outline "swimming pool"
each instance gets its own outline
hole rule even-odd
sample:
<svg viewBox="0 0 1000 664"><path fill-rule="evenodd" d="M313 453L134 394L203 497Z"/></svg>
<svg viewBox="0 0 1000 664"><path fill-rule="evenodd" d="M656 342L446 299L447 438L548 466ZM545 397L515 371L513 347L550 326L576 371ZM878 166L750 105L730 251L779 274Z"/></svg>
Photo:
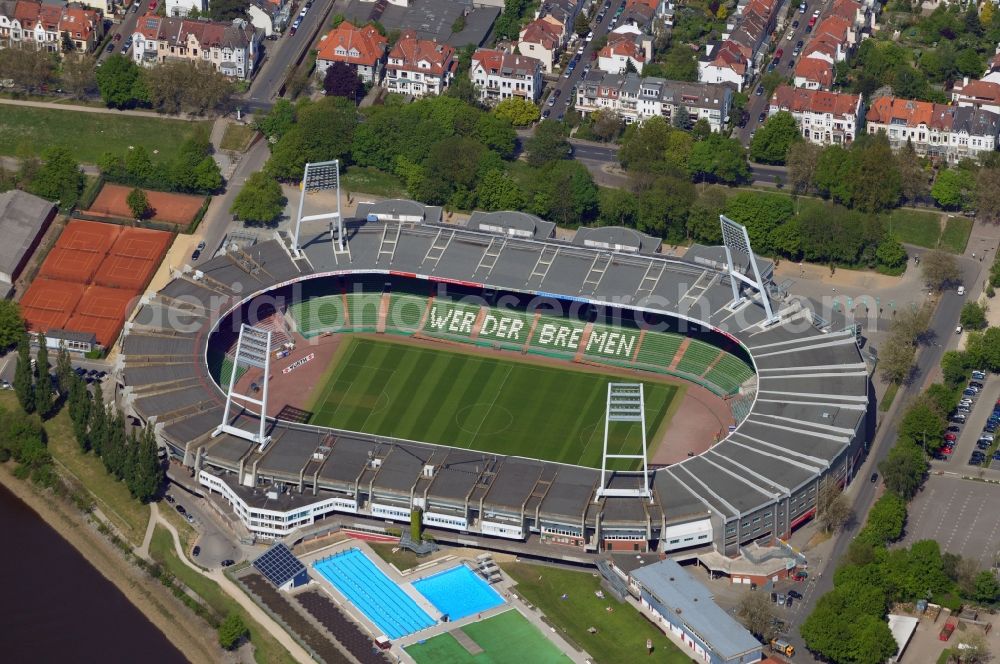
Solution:
<svg viewBox="0 0 1000 664"><path fill-rule="evenodd" d="M418 606L416 602L374 565L361 550L353 548L315 563L313 567L345 596L392 640L434 625L436 621Z"/></svg>
<svg viewBox="0 0 1000 664"><path fill-rule="evenodd" d="M474 572L463 564L453 568L425 578L413 583L414 588L442 613L448 615L452 622L472 614L484 611L503 604L504 600L491 586Z"/></svg>

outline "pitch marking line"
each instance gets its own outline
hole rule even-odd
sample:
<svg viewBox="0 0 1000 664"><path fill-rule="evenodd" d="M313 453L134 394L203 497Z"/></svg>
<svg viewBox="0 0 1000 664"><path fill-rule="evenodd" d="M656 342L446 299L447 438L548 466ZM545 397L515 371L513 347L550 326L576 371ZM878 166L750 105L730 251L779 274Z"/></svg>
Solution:
<svg viewBox="0 0 1000 664"><path fill-rule="evenodd" d="M491 413L513 369L513 365L508 364L507 371L492 400L486 410L486 412L476 429L466 449L471 449L473 444L478 437L483 425Z"/></svg>

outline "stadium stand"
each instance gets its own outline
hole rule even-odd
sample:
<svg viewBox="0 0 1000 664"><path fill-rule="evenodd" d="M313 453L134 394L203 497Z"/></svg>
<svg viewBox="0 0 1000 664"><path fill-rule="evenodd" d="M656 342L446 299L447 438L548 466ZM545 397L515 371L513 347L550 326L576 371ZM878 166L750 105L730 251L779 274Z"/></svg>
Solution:
<svg viewBox="0 0 1000 664"><path fill-rule="evenodd" d="M427 318L421 331L427 335L436 337L469 340L472 336L473 328L481 308L477 305L464 304L443 299L437 298L431 302L428 312Z"/></svg>
<svg viewBox="0 0 1000 664"><path fill-rule="evenodd" d="M647 331L643 337L635 363L639 366L645 368L650 367L660 370L670 366L684 338L681 334L673 333L666 333Z"/></svg>
<svg viewBox="0 0 1000 664"><path fill-rule="evenodd" d="M632 359L639 344L640 331L634 329L601 325L594 324L586 343L583 354L587 359L594 360L602 363L623 366L633 366Z"/></svg>
<svg viewBox="0 0 1000 664"><path fill-rule="evenodd" d="M346 297L350 324L355 331L375 331L378 324L379 314L381 303L382 294L364 293L348 293Z"/></svg>
<svg viewBox="0 0 1000 664"><path fill-rule="evenodd" d="M572 358L576 353L585 327L584 323L567 319L542 316L537 320L529 345L531 349L541 354L564 358Z"/></svg>
<svg viewBox="0 0 1000 664"><path fill-rule="evenodd" d="M418 330L427 307L428 298L394 293L390 297L386 323L386 331L394 333L410 333Z"/></svg>
<svg viewBox="0 0 1000 664"><path fill-rule="evenodd" d="M500 309L490 308L485 313L477 338L481 341L488 342L492 346L520 349L524 346L524 342L530 330L534 320L534 316L528 313L507 309Z"/></svg>
<svg viewBox="0 0 1000 664"><path fill-rule="evenodd" d="M338 294L314 297L292 304L288 307L288 314L293 320L300 334L306 338L310 338L326 332L341 329L346 325L342 296Z"/></svg>
<svg viewBox="0 0 1000 664"><path fill-rule="evenodd" d="M691 339L686 349L677 366L678 371L695 376L703 376L711 364L717 359L721 351L717 347L695 339Z"/></svg>
<svg viewBox="0 0 1000 664"><path fill-rule="evenodd" d="M730 354L724 353L715 364L705 375L705 379L731 393L737 391L742 384L754 376L752 369L745 362Z"/></svg>

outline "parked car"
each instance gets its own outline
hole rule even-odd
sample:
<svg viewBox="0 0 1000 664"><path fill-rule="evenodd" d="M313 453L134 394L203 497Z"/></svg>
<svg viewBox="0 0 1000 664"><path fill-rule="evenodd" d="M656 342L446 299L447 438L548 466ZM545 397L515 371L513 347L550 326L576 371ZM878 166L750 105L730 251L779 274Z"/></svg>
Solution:
<svg viewBox="0 0 1000 664"><path fill-rule="evenodd" d="M762 96L764 92L764 86L762 85L758 85L755 92L756 96Z"/></svg>
<svg viewBox="0 0 1000 664"><path fill-rule="evenodd" d="M961 429L961 427L953 424L954 425L949 425L946 430L947 432L960 433Z"/></svg>
<svg viewBox="0 0 1000 664"><path fill-rule="evenodd" d="M172 504L176 501L175 500L172 495L168 494L165 494L164 498L167 503Z"/></svg>
<svg viewBox="0 0 1000 664"><path fill-rule="evenodd" d="M979 389L977 390L981 390L984 388L984 384L980 382L974 380L969 382L969 387Z"/></svg>
<svg viewBox="0 0 1000 664"><path fill-rule="evenodd" d="M974 370L971 374L972 379L977 380L986 380L986 375L984 371L978 370Z"/></svg>
<svg viewBox="0 0 1000 664"><path fill-rule="evenodd" d="M876 483L877 482L879 477L877 472L873 472L870 478L870 482L872 483Z"/></svg>
<svg viewBox="0 0 1000 664"><path fill-rule="evenodd" d="M957 438L956 434L952 433L946 433L944 437L945 441L953 441L957 440Z"/></svg>
<svg viewBox="0 0 1000 664"><path fill-rule="evenodd" d="M800 24L798 20L794 20L792 24L792 28L795 29L797 29L798 28Z"/></svg>
<svg viewBox="0 0 1000 664"><path fill-rule="evenodd" d="M175 507L176 511L181 514L186 514L186 509L182 506L184 505L177 504Z"/></svg>
<svg viewBox="0 0 1000 664"><path fill-rule="evenodd" d="M107 53L111 53L114 51L115 47L114 43L108 43L107 47L105 48L105 52Z"/></svg>
<svg viewBox="0 0 1000 664"><path fill-rule="evenodd" d="M220 563L222 567L227 567L231 566L235 564L235 561L231 559L225 559Z"/></svg>
<svg viewBox="0 0 1000 664"><path fill-rule="evenodd" d="M192 549L192 553L193 557L198 557L200 554L200 550L201 552L200 546L196 546Z"/></svg>
<svg viewBox="0 0 1000 664"><path fill-rule="evenodd" d="M774 57L775 60L779 60L782 58L783 54L783 50L782 48L778 48L775 52Z"/></svg>
<svg viewBox="0 0 1000 664"><path fill-rule="evenodd" d="M767 118L767 111L763 111L759 114L758 118L758 122L761 123L765 122Z"/></svg>
<svg viewBox="0 0 1000 664"><path fill-rule="evenodd" d="M790 597L800 600L802 599L802 594L797 591L793 589L788 591L787 595Z"/></svg>

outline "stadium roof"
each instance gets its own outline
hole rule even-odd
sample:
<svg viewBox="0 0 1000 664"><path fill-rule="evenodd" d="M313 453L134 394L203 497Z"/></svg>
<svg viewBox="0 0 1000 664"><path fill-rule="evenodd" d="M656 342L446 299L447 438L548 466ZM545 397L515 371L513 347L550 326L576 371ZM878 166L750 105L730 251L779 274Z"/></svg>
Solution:
<svg viewBox="0 0 1000 664"><path fill-rule="evenodd" d="M203 447L207 465L235 471L245 464L268 477L298 477L307 467L320 488L353 492L373 490L404 497L417 490L430 501L468 500L496 512L530 514L538 518L570 524L591 523L606 505L602 523L610 527L609 514L624 526L646 519L657 525L715 514L727 521L773 503L838 463L866 422L868 374L851 330L818 329L811 312L796 301L774 302L783 321L766 327L761 303L751 298L733 308L729 281L715 267L694 259L594 249L567 241L505 238L449 224L419 223L401 226L399 239L385 232L387 222L349 221L350 257L334 256L327 225L302 226L304 259L293 260L284 239L259 243L243 255L221 255L172 280L137 312L122 345L126 401L141 419L156 418L168 443L192 453ZM757 393L744 420L709 452L656 471L653 485L655 504L627 501L591 503L599 473L589 469L482 453L470 461L470 451L332 430L333 442L325 460L313 461L318 439L316 428L281 421L271 433L273 441L262 456L251 445L225 434L209 438L220 420L223 394L208 375L204 357L210 334L220 317L254 295L318 275L351 274L379 285L389 270L400 275L528 294L558 294L600 305L640 308L690 320L689 330L711 325L743 343L753 358L757 375ZM253 416L241 412L232 424L251 429ZM420 480L425 463L438 469L432 481Z"/></svg>
<svg viewBox="0 0 1000 664"><path fill-rule="evenodd" d="M737 659L740 655L760 649L761 645L746 629L716 604L708 589L696 580L678 563L669 559L631 571L631 576L641 584L642 588L660 602L671 614L668 618L674 622L681 622L725 661Z"/></svg>
<svg viewBox="0 0 1000 664"><path fill-rule="evenodd" d="M281 587L305 570L305 566L283 543L276 543L251 564L276 587Z"/></svg>

